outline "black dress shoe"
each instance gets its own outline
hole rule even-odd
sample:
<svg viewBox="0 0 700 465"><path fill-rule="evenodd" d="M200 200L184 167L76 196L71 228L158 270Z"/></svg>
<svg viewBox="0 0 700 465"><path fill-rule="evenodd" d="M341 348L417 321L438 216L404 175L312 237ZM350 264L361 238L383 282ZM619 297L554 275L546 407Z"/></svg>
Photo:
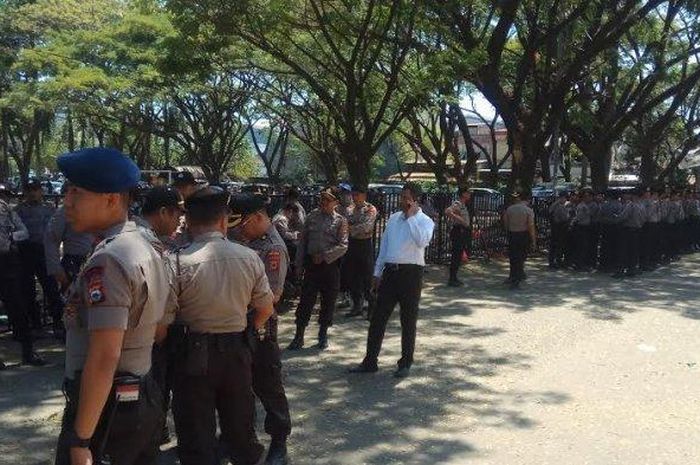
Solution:
<svg viewBox="0 0 700 465"><path fill-rule="evenodd" d="M457 280L449 280L447 284L448 287L459 287L463 285L463 284L461 281Z"/></svg>
<svg viewBox="0 0 700 465"><path fill-rule="evenodd" d="M346 372L356 374L365 373L375 373L378 371L378 367L375 365L376 366L371 366L364 363L360 363L360 364L354 367L349 368Z"/></svg>
<svg viewBox="0 0 700 465"><path fill-rule="evenodd" d="M302 349L304 346L304 339L300 337L295 337L288 346L286 350L294 351Z"/></svg>
<svg viewBox="0 0 700 465"><path fill-rule="evenodd" d="M395 371L393 376L396 378L404 378L408 377L410 372L410 368L408 367L400 367Z"/></svg>
<svg viewBox="0 0 700 465"><path fill-rule="evenodd" d="M286 442L273 440L270 445L267 455L265 459L265 465L288 465L288 456Z"/></svg>
<svg viewBox="0 0 700 465"><path fill-rule="evenodd" d="M22 363L27 365L34 366L42 366L46 365L46 361L36 353L34 352L33 352L23 357Z"/></svg>
<svg viewBox="0 0 700 465"><path fill-rule="evenodd" d="M328 348L328 337L326 336L320 336L318 342L317 348L320 350L324 350Z"/></svg>

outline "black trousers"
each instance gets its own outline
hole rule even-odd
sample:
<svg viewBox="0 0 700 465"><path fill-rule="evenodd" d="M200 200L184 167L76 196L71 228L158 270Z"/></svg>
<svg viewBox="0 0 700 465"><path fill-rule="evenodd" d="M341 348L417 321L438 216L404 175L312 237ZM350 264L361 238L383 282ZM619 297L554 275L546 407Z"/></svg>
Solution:
<svg viewBox="0 0 700 465"><path fill-rule="evenodd" d="M290 259L285 281L283 293L279 304L285 304L290 300L297 296L299 292L299 284L297 281L295 270L295 259L297 247L296 242L284 240L287 248Z"/></svg>
<svg viewBox="0 0 700 465"><path fill-rule="evenodd" d="M568 222L561 222L559 223L552 223L551 228L551 239L548 259L550 266L560 266L564 264L568 231Z"/></svg>
<svg viewBox="0 0 700 465"><path fill-rule="evenodd" d="M589 235L588 266L594 268L598 266L599 258L599 251L601 231L601 225L598 223L592 223L589 227Z"/></svg>
<svg viewBox="0 0 700 465"><path fill-rule="evenodd" d="M362 311L363 299L367 299L371 307L373 307L373 297L370 292L374 263L373 256L372 239L355 239L351 238L349 241L348 251L344 258L344 267L349 275L349 284L353 305L353 311Z"/></svg>
<svg viewBox="0 0 700 465"><path fill-rule="evenodd" d="M582 269L589 268L591 265L590 252L591 226L586 226L576 225L573 229L575 253L575 264L577 268Z"/></svg>
<svg viewBox="0 0 700 465"><path fill-rule="evenodd" d="M639 264L641 268L645 269L650 268L653 264L654 249L653 236L653 227L651 223L645 223L640 231L640 243Z"/></svg>
<svg viewBox="0 0 700 465"><path fill-rule="evenodd" d="M623 227L621 234L619 252L620 250L619 265L620 270L626 269L628 273L632 274L636 273L639 264L640 254L641 228Z"/></svg>
<svg viewBox="0 0 700 465"><path fill-rule="evenodd" d="M104 409L93 437L91 448L95 462L99 464L97 454L107 432L108 423L110 423L104 452L111 458L111 465L152 465L156 463L162 418L162 402L159 387L151 375L146 375L142 380L139 390L139 397L138 401L117 403L112 392ZM70 465L70 450L67 441L68 435L73 429L77 413L80 388L80 377L73 380L64 379L64 391L66 402L56 453L55 465Z"/></svg>
<svg viewBox="0 0 700 465"><path fill-rule="evenodd" d="M201 372L189 371L187 355L183 355L175 370L172 407L178 439L178 456L182 465L218 465L220 460L216 435L216 417L218 412L222 443L228 448L236 465L256 464L262 455L264 448L258 441L254 428L255 414L255 404L252 386L252 367L251 354L242 334L236 335L211 335L202 343L207 346Z"/></svg>
<svg viewBox="0 0 700 465"><path fill-rule="evenodd" d="M471 254L472 242L472 229L457 225L454 225L450 231L451 247L451 252L450 267L449 271L450 275L450 280L453 281L457 279L457 275L461 262L463 252L465 251L469 254Z"/></svg>
<svg viewBox="0 0 700 465"><path fill-rule="evenodd" d="M265 425L265 431L274 439L285 439L291 432L291 421L288 402L282 380L282 365L280 351L277 340L278 319L272 316L267 323L267 335L265 340L257 342L252 361L252 383L254 392L266 410Z"/></svg>
<svg viewBox="0 0 700 465"><path fill-rule="evenodd" d="M43 244L27 241L19 242L19 249L22 261L23 277L23 282L22 286L24 296L28 305L31 323L36 329L42 326L41 312L36 300L36 290L35 277L38 279L49 306L49 312L54 322L58 321L62 318L63 308L63 303L56 280L47 274L44 248Z"/></svg>
<svg viewBox="0 0 700 465"><path fill-rule="evenodd" d="M513 282L519 282L525 279L524 265L526 260L529 242L529 236L528 232L508 232L509 244L509 254L510 270L509 279Z"/></svg>
<svg viewBox="0 0 700 465"><path fill-rule="evenodd" d="M371 317L367 343L367 351L363 363L369 366L377 366L379 356L388 321L397 303L400 308L400 317L402 333L401 338L401 358L398 362L399 368L412 366L415 346L417 320L422 287L423 267L418 265L388 265L384 269L380 286L378 290L377 305Z"/></svg>
<svg viewBox="0 0 700 465"><path fill-rule="evenodd" d="M15 250L9 252L0 254L0 300L2 300L15 336L22 343L23 356L28 356L32 351L33 342L31 333L29 316L26 303L21 292L22 274L21 262L19 255Z"/></svg>
<svg viewBox="0 0 700 465"><path fill-rule="evenodd" d="M325 262L318 264L314 264L310 261L310 257L307 257L302 288L300 301L296 311L296 326L306 327L310 320L312 310L320 293L321 307L319 317L319 324L322 326L331 326L333 322L333 317L340 285L340 269L338 261L329 264Z"/></svg>

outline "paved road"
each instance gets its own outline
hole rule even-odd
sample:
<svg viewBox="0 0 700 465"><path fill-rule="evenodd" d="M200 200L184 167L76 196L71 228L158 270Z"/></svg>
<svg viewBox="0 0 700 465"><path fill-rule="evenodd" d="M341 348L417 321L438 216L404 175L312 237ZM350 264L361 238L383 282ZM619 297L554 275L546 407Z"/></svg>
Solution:
<svg viewBox="0 0 700 465"><path fill-rule="evenodd" d="M691 257L635 280L616 281L604 275L547 272L540 263L530 266L529 288L513 294L500 284L506 274L502 264L471 264L462 274L469 286L459 289L444 288L444 269L432 268L428 274L421 315L415 366L411 377L397 382L390 374L399 355L398 318L392 319L377 375L345 375L345 368L361 360L366 336L366 322L339 319L332 331L331 349L321 355L314 348L285 356L286 383L293 411L294 430L290 446L296 465L427 464L619 465L700 464L700 293L698 286L700 257ZM43 369L16 368L0 374L0 464L49 464L63 400L59 388L62 355L58 347L44 346L54 366ZM291 338L292 316L285 315L281 339L284 344ZM0 344L4 357L16 357L6 336ZM161 460L163 465L175 463L172 447Z"/></svg>

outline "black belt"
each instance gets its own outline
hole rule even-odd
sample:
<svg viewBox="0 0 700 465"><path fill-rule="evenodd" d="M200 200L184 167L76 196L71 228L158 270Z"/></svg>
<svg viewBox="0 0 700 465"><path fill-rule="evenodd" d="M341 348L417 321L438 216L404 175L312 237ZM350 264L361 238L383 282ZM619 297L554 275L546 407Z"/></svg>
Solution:
<svg viewBox="0 0 700 465"><path fill-rule="evenodd" d="M404 264L386 263L384 266L384 271L396 271L406 269L422 269L423 267L422 265L414 264Z"/></svg>
<svg viewBox="0 0 700 465"><path fill-rule="evenodd" d="M211 342L226 341L231 341L244 340L245 332L241 330L241 332L214 333L191 333L194 335L200 335L200 337L206 337L207 340Z"/></svg>

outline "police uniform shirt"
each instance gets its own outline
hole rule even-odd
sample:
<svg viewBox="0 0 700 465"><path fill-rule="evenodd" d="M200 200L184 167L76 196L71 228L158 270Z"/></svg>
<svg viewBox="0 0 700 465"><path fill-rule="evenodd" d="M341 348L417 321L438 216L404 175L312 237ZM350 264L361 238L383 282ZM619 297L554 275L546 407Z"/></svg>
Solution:
<svg viewBox="0 0 700 465"><path fill-rule="evenodd" d="M449 208L451 209L452 213L457 215L464 219L466 223L466 226L469 226L471 224L470 220L470 216L468 206L461 201L456 199ZM457 221L450 217L449 220L450 224L455 225L461 225L461 223L457 223Z"/></svg>
<svg viewBox="0 0 700 465"><path fill-rule="evenodd" d="M576 206L574 224L581 226L589 226L591 223L591 212L588 204L582 201Z"/></svg>
<svg viewBox="0 0 700 465"><path fill-rule="evenodd" d="M370 202L364 202L360 205L353 205L351 212L348 218L349 236L354 239L369 239L373 236L375 222L377 217L377 210Z"/></svg>
<svg viewBox="0 0 700 465"><path fill-rule="evenodd" d="M569 219L569 209L568 202L558 200L550 205L549 210L551 217L551 221L556 224L566 223Z"/></svg>
<svg viewBox="0 0 700 465"><path fill-rule="evenodd" d="M270 287L276 300L280 299L283 292L285 280L289 263L289 258L287 248L282 238L277 231L274 225L270 225L266 233L261 237L245 244L256 252L265 266L265 271Z"/></svg>
<svg viewBox="0 0 700 465"><path fill-rule="evenodd" d="M105 239L97 245L72 287L64 315L67 332L65 375L72 379L77 371L83 368L88 351L89 331L105 329L118 329L125 330L123 345L117 371L141 375L148 373L151 367L151 353L157 323L163 319L170 289L166 269L160 256L144 237L135 223L129 221L115 226L104 232Z"/></svg>
<svg viewBox="0 0 700 465"><path fill-rule="evenodd" d="M3 200L0 200L0 254L5 254L10 252L13 243L21 240L25 240L28 238L29 234L21 219L16 212L12 210L8 203Z"/></svg>
<svg viewBox="0 0 700 465"><path fill-rule="evenodd" d="M52 206L44 202L36 203L22 202L15 209L18 215L26 227L29 233L29 241L35 243L39 243L43 244L46 227L54 214L55 210Z"/></svg>
<svg viewBox="0 0 700 465"><path fill-rule="evenodd" d="M676 218L676 222L681 222L685 220L686 218L686 214L684 208L684 203L682 199L679 199L674 202L674 207Z"/></svg>
<svg viewBox="0 0 700 465"><path fill-rule="evenodd" d="M645 217L642 204L640 202L630 201L625 203L624 208L620 216L622 227L637 229L642 227L645 221Z"/></svg>
<svg viewBox="0 0 700 465"><path fill-rule="evenodd" d="M334 262L344 255L347 251L348 243L348 231L347 220L341 215L334 211L330 214L326 214L318 208L310 213L307 217L297 251L296 260L296 264L300 269L303 265L306 255L323 255L323 261L330 264Z"/></svg>
<svg viewBox="0 0 700 465"><path fill-rule="evenodd" d="M265 273L265 267L256 252L245 246L228 241L220 232L211 232L195 236L190 245L178 251L176 262L176 289L179 307L177 320L189 326L190 331L198 333L220 333L243 332L247 325L246 318L248 307L272 307L274 297Z"/></svg>
<svg viewBox="0 0 700 465"><path fill-rule="evenodd" d="M293 230L290 226L290 221L284 214L280 212L273 217L272 222L280 236L285 240L295 242L298 240L299 232Z"/></svg>
<svg viewBox="0 0 700 465"><path fill-rule="evenodd" d="M56 211L47 226L44 238L45 253L47 272L52 275L59 273L62 270L60 249L62 245L63 255L71 255L84 257L90 254L95 241L95 236L88 233L77 233L66 220L64 208L62 205Z"/></svg>
<svg viewBox="0 0 700 465"><path fill-rule="evenodd" d="M529 228L529 222L534 220L534 211L523 202L519 202L509 206L504 215L504 222L506 229L510 232L526 232Z"/></svg>

